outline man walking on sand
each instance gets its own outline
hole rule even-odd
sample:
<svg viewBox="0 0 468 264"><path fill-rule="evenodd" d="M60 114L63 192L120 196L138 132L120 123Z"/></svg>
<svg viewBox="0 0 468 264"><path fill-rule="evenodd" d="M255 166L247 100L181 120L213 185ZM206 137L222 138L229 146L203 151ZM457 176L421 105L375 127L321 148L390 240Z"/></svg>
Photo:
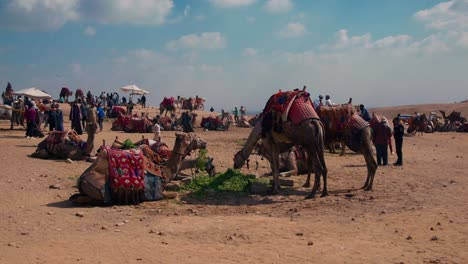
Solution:
<svg viewBox="0 0 468 264"><path fill-rule="evenodd" d="M401 122L399 114L393 121L394 131L393 136L395 140L396 153L398 157L396 162L393 164L396 166L401 166L403 165L402 158L402 148L404 132L404 127Z"/></svg>

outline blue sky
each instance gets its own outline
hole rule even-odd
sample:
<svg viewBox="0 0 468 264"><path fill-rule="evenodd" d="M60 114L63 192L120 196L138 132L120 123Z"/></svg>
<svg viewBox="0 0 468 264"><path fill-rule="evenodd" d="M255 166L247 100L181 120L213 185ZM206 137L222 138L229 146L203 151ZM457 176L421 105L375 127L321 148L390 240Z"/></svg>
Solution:
<svg viewBox="0 0 468 264"><path fill-rule="evenodd" d="M31 87L39 87L56 97L62 86L98 93L102 91L118 91L121 86L135 84L151 92L148 98L150 104L157 106L164 96L201 96L207 98L207 106L229 109L236 105L244 105L253 110L262 109L268 97L279 89L287 90L306 85L314 98L319 94L330 94L336 103L346 102L352 96L355 103L363 103L369 106L386 106L418 103L449 102L460 101L468 97L468 0L437 1L433 0L408 1L404 0L362 0L358 1L338 0L315 1L303 0L78 0L1 0L0 8L0 85L3 90L9 80L16 90Z"/></svg>

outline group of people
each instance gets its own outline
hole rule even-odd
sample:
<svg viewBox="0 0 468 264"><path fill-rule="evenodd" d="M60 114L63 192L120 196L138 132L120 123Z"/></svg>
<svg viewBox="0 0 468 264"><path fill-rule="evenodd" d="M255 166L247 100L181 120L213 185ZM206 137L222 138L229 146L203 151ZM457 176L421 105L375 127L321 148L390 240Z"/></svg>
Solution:
<svg viewBox="0 0 468 264"><path fill-rule="evenodd" d="M376 115L373 115L370 121L371 127L373 131L373 142L376 149L377 163L380 167L381 165L385 166L388 165L388 148L393 154L393 150L391 140L392 136L394 137L397 157L397 161L392 165L399 166L403 166L403 156L402 152L404 131L404 127L402 123L399 115L393 119L393 132L388 121L385 117L380 118ZM364 117L366 115L367 109L364 113ZM363 115L362 111L360 115Z"/></svg>
<svg viewBox="0 0 468 264"><path fill-rule="evenodd" d="M99 125L99 131L103 131L103 121L105 117L105 113L104 109L101 104L94 104L96 103L87 104L79 99L77 101L72 103L70 111L69 119L71 122L71 129L74 129L79 135L83 134L83 128L88 133L96 133Z"/></svg>

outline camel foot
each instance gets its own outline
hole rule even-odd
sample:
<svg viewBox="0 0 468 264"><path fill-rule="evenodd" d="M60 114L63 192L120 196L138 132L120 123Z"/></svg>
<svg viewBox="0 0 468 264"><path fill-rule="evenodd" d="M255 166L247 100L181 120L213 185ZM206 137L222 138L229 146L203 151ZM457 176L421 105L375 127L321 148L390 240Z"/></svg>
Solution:
<svg viewBox="0 0 468 264"><path fill-rule="evenodd" d="M164 198L167 199L174 199L178 197L178 193L176 192L172 192L164 191L163 194Z"/></svg>
<svg viewBox="0 0 468 264"><path fill-rule="evenodd" d="M305 197L306 201L308 199L314 199L315 198L315 194L310 194Z"/></svg>
<svg viewBox="0 0 468 264"><path fill-rule="evenodd" d="M372 186L366 186L368 187L364 188L364 191L371 191L372 190Z"/></svg>
<svg viewBox="0 0 468 264"><path fill-rule="evenodd" d="M92 204L93 200L89 197L81 194L73 194L69 199L72 203L77 204L83 205L84 204Z"/></svg>
<svg viewBox="0 0 468 264"><path fill-rule="evenodd" d="M305 183L301 186L306 188L310 187L310 183Z"/></svg>
<svg viewBox="0 0 468 264"><path fill-rule="evenodd" d="M329 195L328 192L323 192L321 195L321 197L325 197Z"/></svg>
<svg viewBox="0 0 468 264"><path fill-rule="evenodd" d="M268 192L269 194L274 195L279 194L279 192L280 188L274 189L276 188L271 188Z"/></svg>

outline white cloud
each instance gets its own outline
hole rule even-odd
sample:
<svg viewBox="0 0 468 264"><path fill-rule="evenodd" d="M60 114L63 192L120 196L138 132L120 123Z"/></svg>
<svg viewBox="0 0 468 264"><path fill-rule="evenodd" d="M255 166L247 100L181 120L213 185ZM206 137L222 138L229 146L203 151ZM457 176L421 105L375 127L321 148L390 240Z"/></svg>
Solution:
<svg viewBox="0 0 468 264"><path fill-rule="evenodd" d="M245 48L242 54L244 55L242 56L248 57L252 57L257 55L258 51L256 49L252 48Z"/></svg>
<svg viewBox="0 0 468 264"><path fill-rule="evenodd" d="M77 63L72 63L74 64L70 64L69 67L72 73L77 74L81 73L81 65Z"/></svg>
<svg viewBox="0 0 468 264"><path fill-rule="evenodd" d="M87 36L94 36L96 34L96 30L92 27L91 26L87 26L83 32L84 35Z"/></svg>
<svg viewBox="0 0 468 264"><path fill-rule="evenodd" d="M183 14L184 16L188 16L191 8L188 4L187 6L185 6Z"/></svg>
<svg viewBox="0 0 468 264"><path fill-rule="evenodd" d="M406 45L411 39L411 36L407 35L399 35L395 36L388 36L383 38L376 41L372 44L372 47L382 48L398 46Z"/></svg>
<svg viewBox="0 0 468 264"><path fill-rule="evenodd" d="M462 32L457 42L455 43L459 46L464 48L468 48L468 32Z"/></svg>
<svg viewBox="0 0 468 264"><path fill-rule="evenodd" d="M293 8L293 4L291 0L268 0L265 5L264 7L268 12L273 13L277 13L286 12L292 9Z"/></svg>
<svg viewBox="0 0 468 264"><path fill-rule="evenodd" d="M209 0L211 4L212 4L217 7L222 8L230 8L235 7L248 6L253 4L258 0Z"/></svg>
<svg viewBox="0 0 468 264"><path fill-rule="evenodd" d="M247 17L246 20L250 23L254 23L256 20L256 18L251 16L249 17Z"/></svg>
<svg viewBox="0 0 468 264"><path fill-rule="evenodd" d="M453 1L442 2L429 9L422 10L415 13L414 16L419 21L426 23L426 27L437 30L443 30L447 29L456 30L461 30L468 29L468 0L451 0Z"/></svg>
<svg viewBox="0 0 468 264"><path fill-rule="evenodd" d="M169 41L171 42L166 43L166 48L171 50L184 49L221 49L225 47L225 43L226 41L224 37L218 32L205 32L200 34L193 34L185 35L181 37L177 40Z"/></svg>
<svg viewBox="0 0 468 264"><path fill-rule="evenodd" d="M19 31L52 31L60 28L67 23L83 20L88 20L106 24L162 24L166 22L169 15L174 6L173 0L156 0L152 1L144 0L100 0L96 1L88 0L3 0L0 6L0 28L2 28Z"/></svg>
<svg viewBox="0 0 468 264"><path fill-rule="evenodd" d="M348 31L345 29L341 29L335 34L336 42L334 46L334 47L339 49L359 46L360 47L368 47L370 46L371 34L369 33L364 34L364 35L348 37Z"/></svg>
<svg viewBox="0 0 468 264"><path fill-rule="evenodd" d="M200 15L196 15L195 18L195 20L200 21L204 21L206 18L206 16L201 14Z"/></svg>
<svg viewBox="0 0 468 264"><path fill-rule="evenodd" d="M79 16L77 9L79 2L78 0L11 0L0 4L0 28L10 29L20 31L35 31L33 30L46 31L55 30L61 27L68 22L78 20Z"/></svg>
<svg viewBox="0 0 468 264"><path fill-rule="evenodd" d="M80 11L83 17L88 18L103 24L161 24L165 23L169 14L174 6L173 0L159 0L155 1L141 0L101 0L97 1L81 0L80 5Z"/></svg>
<svg viewBox="0 0 468 264"><path fill-rule="evenodd" d="M279 36L285 38L294 38L303 36L306 32L306 28L305 27L302 23L296 22L294 23L288 23L288 25L278 33Z"/></svg>

